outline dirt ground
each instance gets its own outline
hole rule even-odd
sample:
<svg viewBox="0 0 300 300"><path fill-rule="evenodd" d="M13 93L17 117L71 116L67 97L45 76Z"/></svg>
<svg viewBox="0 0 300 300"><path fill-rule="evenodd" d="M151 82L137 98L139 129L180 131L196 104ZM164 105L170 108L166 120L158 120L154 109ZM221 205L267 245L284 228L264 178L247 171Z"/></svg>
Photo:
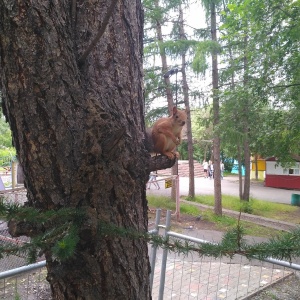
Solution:
<svg viewBox="0 0 300 300"><path fill-rule="evenodd" d="M180 230L181 227L182 229L197 225L197 227L202 229L203 230L211 230L222 231L215 223L204 220L202 218L198 218L194 216L185 214L181 214L180 216L180 220L178 222L175 215L171 217L171 221L172 227L173 228ZM148 215L148 219L149 229L152 229L155 223L155 219L156 215L155 209L150 209ZM160 224L164 224L166 215L166 210L161 210L161 220Z"/></svg>
<svg viewBox="0 0 300 300"><path fill-rule="evenodd" d="M281 211L277 218L278 220L291 223L300 224L300 207L296 207L298 208L294 211L288 212L283 212Z"/></svg>
<svg viewBox="0 0 300 300"><path fill-rule="evenodd" d="M257 294L250 297L247 299L256 300L299 300L300 298L300 280L299 275L295 274L290 276L286 279L274 285L269 287L262 291Z"/></svg>

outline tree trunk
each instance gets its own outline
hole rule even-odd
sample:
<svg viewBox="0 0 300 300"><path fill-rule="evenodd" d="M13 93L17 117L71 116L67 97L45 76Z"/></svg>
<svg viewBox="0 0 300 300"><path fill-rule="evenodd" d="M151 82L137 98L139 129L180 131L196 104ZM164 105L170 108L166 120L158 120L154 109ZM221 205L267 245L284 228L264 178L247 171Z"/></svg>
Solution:
<svg viewBox="0 0 300 300"><path fill-rule="evenodd" d="M222 215L222 205L221 182L220 159L220 135L218 131L219 119L219 98L218 91L219 87L218 84L218 57L217 53L212 53L212 75L213 97L213 123L214 127L213 150L214 176L214 194L215 200L214 211L216 215ZM213 41L217 41L217 36L216 13L216 8L215 3L211 2L211 35Z"/></svg>
<svg viewBox="0 0 300 300"><path fill-rule="evenodd" d="M186 109L187 115L187 124L186 122L187 129L188 149L189 171L189 191L188 196L194 199L195 195L195 190L194 169L193 140L192 135L191 114L190 110L189 97L189 90L186 73L186 54L184 50L180 58L182 58L181 65L182 79L183 83L182 85L184 101ZM185 39L185 35L183 23L184 22L183 15L183 11L181 5L179 7L179 25L180 39Z"/></svg>
<svg viewBox="0 0 300 300"><path fill-rule="evenodd" d="M146 241L112 237L99 238L96 232L98 221L105 221L121 227L147 232L147 207L145 187L149 172L149 156L143 144L144 134L142 79L142 46L143 18L140 0L118 1L109 20L107 28L86 59L79 60L94 38L103 28L111 1L17 1L0 1L0 44L1 82L4 109L13 133L13 141L25 175L25 182L28 192L28 205L44 210L66 207L87 208L90 217L82 227L75 256L66 262L59 263L50 252L46 253L48 277L54 299L151 299L148 278L150 272Z"/></svg>
<svg viewBox="0 0 300 300"><path fill-rule="evenodd" d="M255 163L255 180L258 181L258 156L256 153L254 159L255 157L254 165Z"/></svg>
<svg viewBox="0 0 300 300"><path fill-rule="evenodd" d="M241 201L243 198L243 185L242 168L242 156L241 147L239 143L238 143L237 147L238 153L238 169L239 185L239 197Z"/></svg>
<svg viewBox="0 0 300 300"><path fill-rule="evenodd" d="M251 111L250 110L249 95L246 96L243 102L244 109L242 110L246 112L243 119L244 142L243 144L244 148L245 170L244 185L243 200L249 201L250 193L250 157L251 157L249 141L249 116L247 112ZM244 54L244 78L243 82L245 89L247 88L248 80L248 60L247 53L248 39L248 35L246 31L244 38L244 47L245 45Z"/></svg>
<svg viewBox="0 0 300 300"><path fill-rule="evenodd" d="M249 201L250 195L250 156L251 158L249 143L248 138L248 134L244 143L244 150L245 168L244 187L243 198L241 199L248 201Z"/></svg>

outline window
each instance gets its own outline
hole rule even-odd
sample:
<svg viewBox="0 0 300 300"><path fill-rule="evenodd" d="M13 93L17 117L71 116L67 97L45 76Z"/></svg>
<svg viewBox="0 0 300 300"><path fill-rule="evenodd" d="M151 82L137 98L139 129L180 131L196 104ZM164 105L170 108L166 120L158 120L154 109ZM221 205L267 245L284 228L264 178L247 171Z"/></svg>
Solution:
<svg viewBox="0 0 300 300"><path fill-rule="evenodd" d="M299 163L296 163L294 167L293 168L285 169L287 168L283 169L283 174L286 175L298 175L300 174L300 170L299 167L300 169Z"/></svg>

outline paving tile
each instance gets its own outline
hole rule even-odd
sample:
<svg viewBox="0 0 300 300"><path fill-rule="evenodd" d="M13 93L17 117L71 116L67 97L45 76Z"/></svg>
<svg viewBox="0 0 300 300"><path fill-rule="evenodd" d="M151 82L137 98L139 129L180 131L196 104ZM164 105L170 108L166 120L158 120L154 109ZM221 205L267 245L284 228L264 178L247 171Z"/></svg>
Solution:
<svg viewBox="0 0 300 300"><path fill-rule="evenodd" d="M211 258L211 262L203 261L199 257L197 261L184 261L183 256L180 260L174 257L167 260L167 269L164 294L164 299L171 299L175 300L180 299L185 300L189 299L206 300L212 299L213 300L227 299L228 300L243 299L249 294L259 290L293 273L287 270L274 268L271 264L270 267L263 267L260 265L243 264L222 262L220 259L215 260ZM161 263L161 256L158 254L156 264L153 291L152 295L154 300L158 298Z"/></svg>

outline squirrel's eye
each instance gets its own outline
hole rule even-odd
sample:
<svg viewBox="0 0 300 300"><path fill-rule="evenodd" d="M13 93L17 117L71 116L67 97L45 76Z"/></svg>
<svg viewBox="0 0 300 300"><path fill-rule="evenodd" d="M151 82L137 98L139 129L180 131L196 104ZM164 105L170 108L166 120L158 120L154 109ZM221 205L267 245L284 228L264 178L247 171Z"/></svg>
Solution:
<svg viewBox="0 0 300 300"><path fill-rule="evenodd" d="M178 118L177 114L176 117L177 118Z"/></svg>

